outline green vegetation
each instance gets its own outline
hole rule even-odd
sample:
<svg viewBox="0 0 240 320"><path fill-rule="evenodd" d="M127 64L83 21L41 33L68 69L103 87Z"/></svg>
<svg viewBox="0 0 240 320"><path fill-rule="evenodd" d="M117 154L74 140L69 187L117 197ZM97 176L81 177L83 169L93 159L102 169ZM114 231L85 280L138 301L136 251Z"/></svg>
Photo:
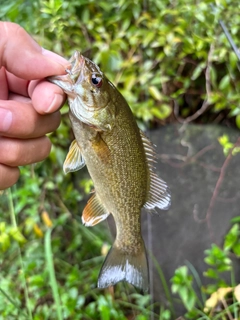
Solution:
<svg viewBox="0 0 240 320"><path fill-rule="evenodd" d="M182 266L177 269L172 279L172 292L178 294L187 311L185 315L186 319L199 319L206 320L229 319L239 319L240 311L239 305L240 299L240 286L235 283L234 276L235 272L232 261L230 251L239 257L240 231L239 224L240 220L238 216L237 218L232 219L233 226L225 237L223 249L219 248L217 245L213 244L211 248L205 251L205 261L209 268L204 272L204 276L212 280L211 283L206 286L202 285L198 274L193 266L189 262L186 266ZM231 281L230 285L223 279L223 274L229 274ZM198 292L193 286L194 282L197 284ZM210 295L209 300L205 297Z"/></svg>
<svg viewBox="0 0 240 320"><path fill-rule="evenodd" d="M20 23L42 46L69 58L74 50L79 50L99 64L112 82L116 84L128 101L141 127L151 127L175 121L186 122L197 121L203 123L212 122L229 124L240 129L240 75L237 64L237 59L219 25L219 19L223 19L231 33L236 45L240 47L239 0L200 1L188 0L169 1L163 0L132 1L128 0L103 1L86 0L0 0L0 19ZM53 145L50 157L41 164L21 168L21 177L18 184L1 195L0 214L0 320L85 319L132 319L143 320L152 319L173 320L173 312L161 306L159 312L155 312L149 296L142 296L129 286L120 283L115 290L98 291L95 287L99 270L106 250L111 242L103 224L90 229L81 226L80 215L86 201L86 196L93 187L85 171L63 176L62 165L72 138L66 105L62 109L62 124L58 130L50 135ZM231 229L226 236L223 249L213 245L206 253L206 262L209 268L204 275L214 281L204 289L193 266L189 265L178 268L172 279L172 293L178 294L187 311L185 317L189 319L230 319L239 316L238 297L235 290L234 273L230 256L240 256L240 229L239 218L235 218ZM217 303L206 306L207 296L218 292L219 288L231 289L224 292L223 299L217 299ZM227 156L234 146L222 136L219 140ZM221 276L223 271L231 274L232 284L224 282ZM192 287L193 282L197 283L201 296ZM228 294L229 300L224 299Z"/></svg>
<svg viewBox="0 0 240 320"><path fill-rule="evenodd" d="M130 1L120 0L109 3L103 0L95 1L76 0L68 1L59 0L39 1L18 0L14 1L2 0L0 19L6 19L19 23L30 32L41 45L66 57L70 57L75 49L79 50L99 64L108 76L118 87L127 98L136 116L146 127L149 123L162 121L172 115L167 121L173 120L173 108L176 116L186 121L195 120L198 114L192 117L201 108L202 120L209 120L221 121L231 118L239 128L240 115L239 98L239 89L240 79L236 55L232 50L219 24L219 18L225 22L237 46L240 46L239 31L239 0L202 1L186 0L171 1L163 0Z"/></svg>

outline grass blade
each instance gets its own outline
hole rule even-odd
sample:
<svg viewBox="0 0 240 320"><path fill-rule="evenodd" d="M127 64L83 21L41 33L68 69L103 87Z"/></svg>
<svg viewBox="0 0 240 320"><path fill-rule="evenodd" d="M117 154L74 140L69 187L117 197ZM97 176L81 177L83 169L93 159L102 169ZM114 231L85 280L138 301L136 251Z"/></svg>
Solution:
<svg viewBox="0 0 240 320"><path fill-rule="evenodd" d="M200 277L197 271L193 265L187 260L185 262L186 264L193 276L199 289L200 295L201 293L202 303L199 298L198 301L199 307L203 309L204 307L204 305L207 299L205 294L203 290L202 289L202 285Z"/></svg>
<svg viewBox="0 0 240 320"><path fill-rule="evenodd" d="M151 252L148 252L149 255L151 259L152 259L155 266L155 268L156 268L160 278L165 294L169 304L169 308L173 316L175 317L175 312L174 308L173 301L169 288L166 280L161 267L160 266L157 260Z"/></svg>
<svg viewBox="0 0 240 320"><path fill-rule="evenodd" d="M45 246L45 254L47 265L47 269L49 273L50 285L52 290L53 296L56 306L58 320L63 320L62 312L61 307L60 297L59 296L57 283L56 279L55 274L53 259L51 245L51 233L52 229L49 229L46 231L44 244Z"/></svg>

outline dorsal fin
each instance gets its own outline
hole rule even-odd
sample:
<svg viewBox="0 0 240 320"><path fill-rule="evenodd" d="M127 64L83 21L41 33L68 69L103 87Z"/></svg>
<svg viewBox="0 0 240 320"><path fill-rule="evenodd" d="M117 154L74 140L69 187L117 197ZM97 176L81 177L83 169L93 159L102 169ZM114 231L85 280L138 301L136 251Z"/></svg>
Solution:
<svg viewBox="0 0 240 320"><path fill-rule="evenodd" d="M100 200L95 193L95 194L92 195L83 211L82 217L82 221L85 226L90 227L88 226L93 226L99 223L107 218L109 214L103 205Z"/></svg>
<svg viewBox="0 0 240 320"><path fill-rule="evenodd" d="M154 169L153 162L157 162L157 158L155 149L151 142L150 141L144 134L144 133L140 131L147 159L149 169L150 177L150 188L147 201L144 206L147 209L151 210L157 207L163 210L168 210L171 204L171 197L169 189L165 181L158 177L158 176L154 171L155 167Z"/></svg>

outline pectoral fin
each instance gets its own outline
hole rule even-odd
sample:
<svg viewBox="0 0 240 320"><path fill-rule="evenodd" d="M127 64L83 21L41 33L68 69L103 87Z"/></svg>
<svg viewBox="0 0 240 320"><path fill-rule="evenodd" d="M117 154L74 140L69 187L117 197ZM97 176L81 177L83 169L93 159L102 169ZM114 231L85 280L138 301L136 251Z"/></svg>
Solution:
<svg viewBox="0 0 240 320"><path fill-rule="evenodd" d="M89 200L85 208L84 209L82 216L82 221L85 226L93 226L106 219L110 213L108 212L107 211L95 193Z"/></svg>
<svg viewBox="0 0 240 320"><path fill-rule="evenodd" d="M73 172L78 170L85 166L85 162L81 154L81 151L77 143L76 138L71 144L66 158L64 162L63 169L63 170L66 175L69 172Z"/></svg>

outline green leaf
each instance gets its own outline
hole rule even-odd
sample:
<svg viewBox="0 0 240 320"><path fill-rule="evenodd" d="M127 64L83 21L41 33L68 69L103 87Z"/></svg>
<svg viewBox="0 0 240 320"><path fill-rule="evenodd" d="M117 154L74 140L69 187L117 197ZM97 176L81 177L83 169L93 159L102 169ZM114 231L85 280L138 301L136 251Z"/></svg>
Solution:
<svg viewBox="0 0 240 320"><path fill-rule="evenodd" d="M220 90L224 90L228 88L230 84L230 77L227 73L221 80L219 84L219 86Z"/></svg>
<svg viewBox="0 0 240 320"><path fill-rule="evenodd" d="M232 223L240 223L240 216L237 216L233 218L229 221Z"/></svg>
<svg viewBox="0 0 240 320"><path fill-rule="evenodd" d="M6 251L10 246L10 238L8 234L7 233L3 233L1 234L0 235L0 243L2 251Z"/></svg>
<svg viewBox="0 0 240 320"><path fill-rule="evenodd" d="M236 125L240 130L240 115L239 113L236 117L235 122L236 120Z"/></svg>
<svg viewBox="0 0 240 320"><path fill-rule="evenodd" d="M15 241L16 240L19 244L23 244L27 241L26 239L23 235L18 228L17 228L14 227L10 229L9 233Z"/></svg>
<svg viewBox="0 0 240 320"><path fill-rule="evenodd" d="M196 68L195 68L191 77L191 80L195 80L199 77L203 70L205 66L205 63L200 63L199 66L198 64Z"/></svg>
<svg viewBox="0 0 240 320"><path fill-rule="evenodd" d="M224 250L230 250L237 241L239 238L239 226L238 224L234 224L232 228L230 230L225 237L224 246Z"/></svg>
<svg viewBox="0 0 240 320"><path fill-rule="evenodd" d="M240 242L238 239L238 242L233 245L232 250L237 257L240 257Z"/></svg>
<svg viewBox="0 0 240 320"><path fill-rule="evenodd" d="M204 272L204 276L215 279L219 278L218 277L218 276L217 272L213 269L208 269L208 270Z"/></svg>
<svg viewBox="0 0 240 320"><path fill-rule="evenodd" d="M153 98L160 101L162 99L162 95L156 86L149 86L149 92Z"/></svg>
<svg viewBox="0 0 240 320"><path fill-rule="evenodd" d="M171 114L172 110L170 106L166 104L161 104L158 108L156 107L151 108L151 113L156 117L161 120L164 120L165 119Z"/></svg>
<svg viewBox="0 0 240 320"><path fill-rule="evenodd" d="M0 222L0 233L4 233L6 229L6 223L4 222Z"/></svg>

